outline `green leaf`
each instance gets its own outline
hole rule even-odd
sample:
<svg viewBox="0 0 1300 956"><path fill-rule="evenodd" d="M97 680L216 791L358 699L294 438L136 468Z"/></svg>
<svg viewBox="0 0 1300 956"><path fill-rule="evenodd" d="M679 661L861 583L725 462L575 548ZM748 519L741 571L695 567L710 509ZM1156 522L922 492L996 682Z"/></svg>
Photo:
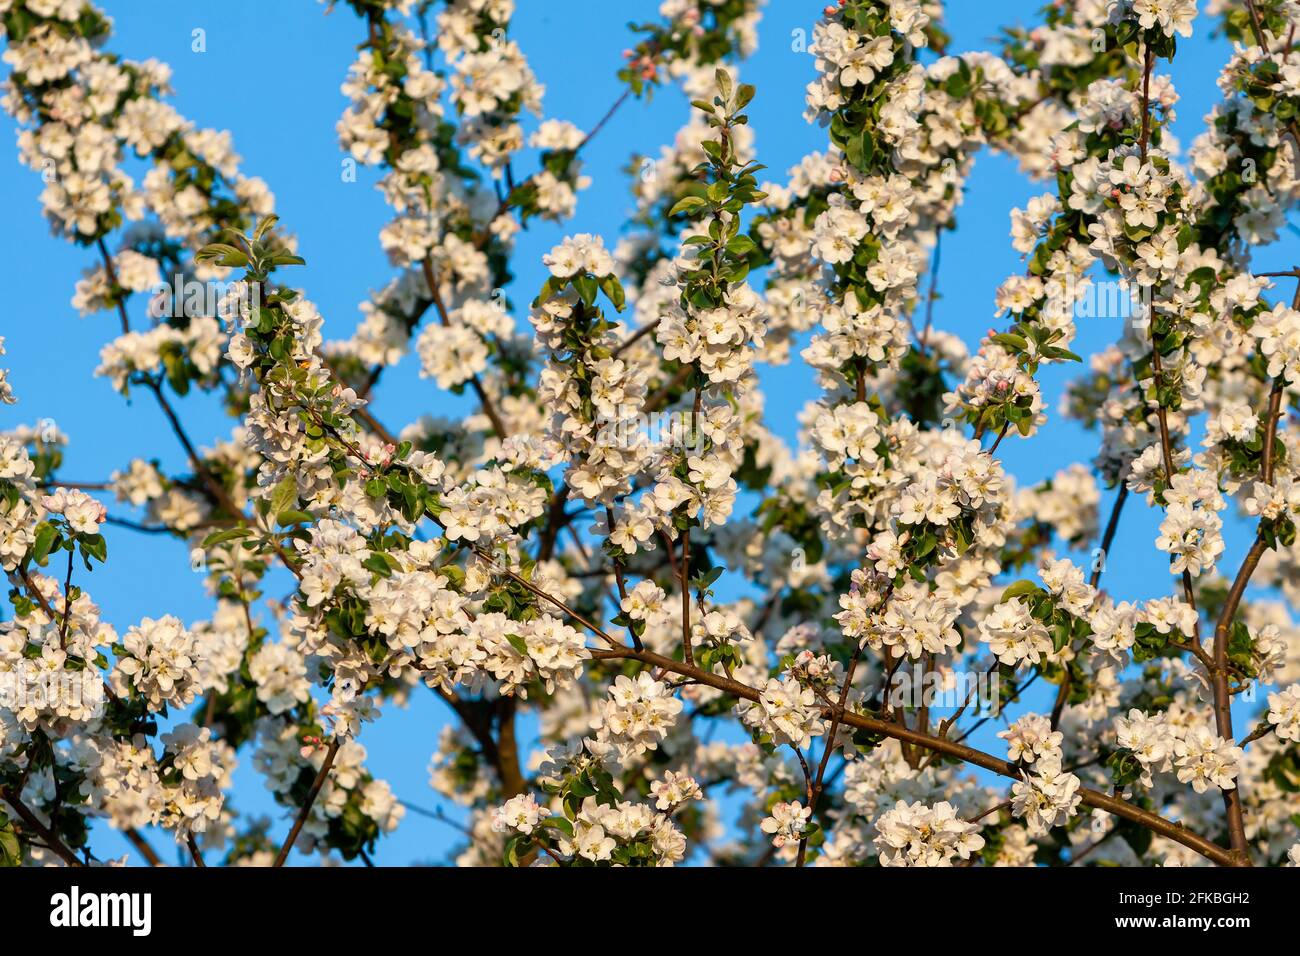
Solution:
<svg viewBox="0 0 1300 956"><path fill-rule="evenodd" d="M719 68L715 70L715 77L721 97L725 101L730 99L733 88L732 78L726 70Z"/></svg>
<svg viewBox="0 0 1300 956"><path fill-rule="evenodd" d="M282 527L294 524L305 524L311 522L313 518L312 514L299 510L291 509L279 513L276 517L276 521L277 525Z"/></svg>
<svg viewBox="0 0 1300 956"><path fill-rule="evenodd" d="M565 280L554 277L549 277L544 283L542 289L534 303L539 306L543 305L564 287Z"/></svg>
<svg viewBox="0 0 1300 956"><path fill-rule="evenodd" d="M32 547L31 556L33 561L42 566L51 550L55 541L59 536L58 530L48 522L42 522L39 526L35 540Z"/></svg>
<svg viewBox="0 0 1300 956"><path fill-rule="evenodd" d="M714 567L706 573L696 577L695 582L697 589L703 590L712 586L719 578L726 569L720 565Z"/></svg>
<svg viewBox="0 0 1300 956"><path fill-rule="evenodd" d="M750 237L743 234L739 234L728 241L726 248L730 252L737 255L745 256L755 249L756 245Z"/></svg>
<svg viewBox="0 0 1300 956"><path fill-rule="evenodd" d="M589 307L594 303L598 286L594 279L584 274L579 274L573 278L572 282L582 301L585 306Z"/></svg>
<svg viewBox="0 0 1300 956"><path fill-rule="evenodd" d="M203 247L195 256L196 261L215 260L218 265L232 267L244 267L250 263L247 254L232 245L221 243L212 243Z"/></svg>
<svg viewBox="0 0 1300 956"><path fill-rule="evenodd" d="M574 833L573 824L565 817L558 815L553 815L544 819L540 822L539 826L559 829L568 836L572 837Z"/></svg>
<svg viewBox="0 0 1300 956"><path fill-rule="evenodd" d="M276 214L272 214L263 218L258 224L253 235L254 241L261 241L267 232L278 222L279 218Z"/></svg>
<svg viewBox="0 0 1300 956"><path fill-rule="evenodd" d="M507 843L503 853L503 862L506 867L518 867L520 862L518 856L518 849L521 841L526 842L521 836L513 836Z"/></svg>
<svg viewBox="0 0 1300 956"><path fill-rule="evenodd" d="M19 867L22 862L22 856L21 845L13 826L6 818L0 829L0 867Z"/></svg>
<svg viewBox="0 0 1300 956"><path fill-rule="evenodd" d="M708 205L707 201L701 197L692 195L684 197L677 202L669 211L670 216L704 207Z"/></svg>
<svg viewBox="0 0 1300 956"><path fill-rule="evenodd" d="M603 278L600 283L600 287L618 312L622 312L626 303L625 293L622 286L617 277L612 274Z"/></svg>
<svg viewBox="0 0 1300 956"><path fill-rule="evenodd" d="M102 534L78 536L83 556L93 557L102 563L106 561L107 553L106 542Z"/></svg>
<svg viewBox="0 0 1300 956"><path fill-rule="evenodd" d="M270 501L272 512L278 514L287 510L298 501L298 496L296 479L290 475L282 479L273 489Z"/></svg>
<svg viewBox="0 0 1300 956"><path fill-rule="evenodd" d="M999 603L1004 603L1018 597L1026 596L1037 593L1042 589L1034 582L1029 580L1019 580L1006 588L1001 597Z"/></svg>
<svg viewBox="0 0 1300 956"><path fill-rule="evenodd" d="M201 546L204 550L226 542L246 537L253 533L250 529L241 527L215 532L209 535L202 541Z"/></svg>

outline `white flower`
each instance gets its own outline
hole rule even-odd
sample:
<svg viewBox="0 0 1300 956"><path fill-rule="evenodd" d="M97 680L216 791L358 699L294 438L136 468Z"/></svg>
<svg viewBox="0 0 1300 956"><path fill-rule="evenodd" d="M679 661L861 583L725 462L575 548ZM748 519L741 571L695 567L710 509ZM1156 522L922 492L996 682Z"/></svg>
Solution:
<svg viewBox="0 0 1300 956"><path fill-rule="evenodd" d="M625 759L641 754L657 746L673 727L683 705L663 683L655 680L643 670L635 679L620 674L611 687L607 698L593 722L593 729L599 730L598 741L614 745Z"/></svg>
<svg viewBox="0 0 1300 956"><path fill-rule="evenodd" d="M693 800L703 800L703 792L695 779L684 773L666 771L663 780L656 780L651 783L651 792L656 798L655 808L662 811L670 811Z"/></svg>
<svg viewBox="0 0 1300 956"><path fill-rule="evenodd" d="M1064 737L1061 732L1052 730L1049 719L1038 714L1026 714L1005 730L998 733L999 737L1008 740L1008 760L1015 762L1034 763L1039 757L1060 755L1060 750Z"/></svg>
<svg viewBox="0 0 1300 956"><path fill-rule="evenodd" d="M196 643L193 635L174 616L168 615L156 620L145 617L138 626L131 626L121 640L125 654L120 656L112 675L113 688L120 697L139 692L154 710L160 710L164 705L185 706L192 702L198 689L199 670L195 655Z"/></svg>
<svg viewBox="0 0 1300 956"><path fill-rule="evenodd" d="M982 619L979 625L980 640L988 644L991 650L1003 664L1014 666L1027 662L1040 663L1043 655L1051 651L1053 646L1046 629L1040 622L1033 618L1029 608L1018 596L1010 601L999 604Z"/></svg>
<svg viewBox="0 0 1300 956"><path fill-rule="evenodd" d="M58 488L53 495L47 495L41 499L42 506L52 514L63 515L74 532L89 535L98 533L99 526L106 518L106 510L104 506L81 490L62 488Z"/></svg>
<svg viewBox="0 0 1300 956"><path fill-rule="evenodd" d="M1218 736L1205 726L1190 728L1174 745L1176 774L1181 782L1190 783L1197 793L1202 793L1212 786L1225 790L1235 788L1242 752L1241 748Z"/></svg>
<svg viewBox="0 0 1300 956"><path fill-rule="evenodd" d="M614 260L605 248L603 238L586 234L579 234L567 238L542 258L554 277L567 279L581 272L601 277L614 273Z"/></svg>
<svg viewBox="0 0 1300 956"><path fill-rule="evenodd" d="M1276 735L1283 740L1300 741L1300 684L1292 684L1280 693L1269 693L1268 698L1269 711L1266 719L1274 726Z"/></svg>
<svg viewBox="0 0 1300 956"><path fill-rule="evenodd" d="M471 328L459 325L445 326L434 323L425 327L418 338L417 348L421 361L421 376L435 379L440 388L450 389L462 384L487 369L489 350L482 337Z"/></svg>
<svg viewBox="0 0 1300 956"><path fill-rule="evenodd" d="M303 656L287 644L280 642L267 642L260 647L249 662L249 675L257 686L257 696L274 716L283 714L299 703L306 702L310 693L310 685L306 677L307 669Z"/></svg>
<svg viewBox="0 0 1300 956"><path fill-rule="evenodd" d="M813 689L801 686L792 676L779 679L769 678L759 696L758 702L742 701L736 707L746 724L770 735L774 743L806 748L814 737L825 732Z"/></svg>
<svg viewBox="0 0 1300 956"><path fill-rule="evenodd" d="M1042 757L1036 762L1033 774L1022 770L1021 779L1012 785L1012 813L1024 819L1031 835L1041 835L1051 828L1062 824L1074 815L1082 798L1079 793L1080 781L1076 775L1062 771L1060 755L1053 753Z"/></svg>
<svg viewBox="0 0 1300 956"><path fill-rule="evenodd" d="M984 847L985 841L978 833L979 827L959 818L953 806L946 801L929 806L919 800L910 804L900 800L874 822L877 833L875 843L880 852L882 866L950 867L955 858L965 860Z"/></svg>
<svg viewBox="0 0 1300 956"><path fill-rule="evenodd" d="M1170 770L1176 737L1164 713L1151 717L1135 708L1129 711L1127 718L1121 717L1115 719L1116 741L1120 746L1131 751L1142 766L1142 783L1149 787L1153 785L1152 771L1166 771Z"/></svg>
<svg viewBox="0 0 1300 956"><path fill-rule="evenodd" d="M656 622L662 619L666 612L665 607L666 593L650 579L639 581L628 593L627 597L620 602L621 609L633 620L650 622Z"/></svg>
<svg viewBox="0 0 1300 956"><path fill-rule="evenodd" d="M779 849L790 843L799 841L806 830L812 808L804 807L799 801L789 802L778 802L772 807L770 815L761 822L760 828L763 832L771 835L773 845Z"/></svg>
<svg viewBox="0 0 1300 956"><path fill-rule="evenodd" d="M1172 36L1175 32L1185 37L1190 37L1192 33L1192 22L1196 15L1196 0L1133 0L1133 12L1137 15L1139 24L1146 29L1150 29L1158 25L1166 36Z"/></svg>
<svg viewBox="0 0 1300 956"><path fill-rule="evenodd" d="M544 812L531 792L513 797L493 812L492 823L494 830L501 832L514 829L524 834L530 834L544 816Z"/></svg>

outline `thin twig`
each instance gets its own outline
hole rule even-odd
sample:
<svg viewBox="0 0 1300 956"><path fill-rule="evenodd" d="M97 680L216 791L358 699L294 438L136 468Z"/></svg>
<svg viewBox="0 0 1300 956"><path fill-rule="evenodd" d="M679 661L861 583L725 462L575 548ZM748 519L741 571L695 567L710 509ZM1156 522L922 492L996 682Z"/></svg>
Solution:
<svg viewBox="0 0 1300 956"><path fill-rule="evenodd" d="M296 841L325 782L341 743L341 737L335 736L328 746L324 760L295 819L290 831L279 851L273 864L275 868L283 867L291 849Z"/></svg>

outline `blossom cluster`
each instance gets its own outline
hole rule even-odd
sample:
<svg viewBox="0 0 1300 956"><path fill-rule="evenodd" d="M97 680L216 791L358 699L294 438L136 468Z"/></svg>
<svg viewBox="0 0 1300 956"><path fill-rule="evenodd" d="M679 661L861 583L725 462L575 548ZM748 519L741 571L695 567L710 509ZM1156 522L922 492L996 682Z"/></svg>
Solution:
<svg viewBox="0 0 1300 956"><path fill-rule="evenodd" d="M0 561L12 589L0 641L0 790L23 814L3 834L29 864L93 860L91 820L125 832L139 849L159 826L198 862L281 866L293 848L327 862L370 860L408 805L368 768L365 744L392 712L425 695L448 715L429 766L430 788L465 812L465 839L450 856L464 865L675 865L683 862L903 866L1298 862L1293 770L1300 759L1300 632L1287 605L1300 599L1300 444L1286 414L1300 386L1300 309L1278 300L1290 275L1258 273L1251 250L1277 239L1300 195L1295 4L1257 0L1254 18L1212 5L1235 45L1204 132L1185 155L1169 135L1179 97L1163 69L1199 15L1193 0L1061 0L1034 29L1008 29L1000 51L946 55L941 4L919 0L839 0L812 28L806 118L822 132L780 183L760 182L759 146L737 62L754 49L760 4L751 0L666 0L626 54L615 109L588 128L542 114L544 90L512 32L513 0L453 0L432 11L406 0L350 0L359 40L337 129L345 177L372 166L389 215L377 239L395 270L363 304L355 333L333 341L266 186L243 174L230 135L200 129L169 104L170 70L110 53L111 21L88 3L0 0L20 158L42 177L41 207L56 232L96 254L74 289L78 312L115 314L98 372L121 394L159 406L185 461L131 451L105 481L67 481L64 433L47 424L0 433ZM668 147L633 161L635 210L623 241L570 229L533 266L545 279L527 307L513 301L516 236L536 219L570 220L587 181L580 156L620 105L667 81L687 92L693 112ZM1044 190L1010 213L1010 245L1024 260L986 305L999 324L970 347L944 325L940 247L957 222L976 154L1001 150ZM117 535L139 531L182 541L213 600L206 620L166 612L110 625L89 593ZM1097 456L1025 485L1004 464L1004 441L1034 438L1068 416L1098 434ZM469 412L386 425L378 383L411 352L422 376ZM1136 598L1107 558L1145 507L1166 585ZM818 389L790 430L769 421L762 369L801 358ZM1117 343L1082 361L1071 349L1097 298L1114 286L1130 306ZM284 844L228 797L243 754L288 817ZM182 397L209 391L234 423L206 446L189 438ZM1043 370L1080 362L1058 415ZM973 751L972 733L996 717L1006 754ZM1252 527L1246 558L1237 565L1229 521ZM190 303L185 281L223 286L211 301ZM0 372L0 405L19 397Z"/></svg>

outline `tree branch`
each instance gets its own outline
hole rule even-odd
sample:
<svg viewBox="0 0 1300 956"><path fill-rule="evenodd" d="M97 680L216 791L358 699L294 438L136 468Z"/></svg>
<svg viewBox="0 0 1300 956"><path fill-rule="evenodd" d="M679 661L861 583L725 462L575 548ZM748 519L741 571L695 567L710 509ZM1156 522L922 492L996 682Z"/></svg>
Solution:
<svg viewBox="0 0 1300 956"><path fill-rule="evenodd" d="M0 796L15 810L25 827L41 838L45 845L70 867L80 867L84 865L59 837L57 833L43 824L31 809L24 804L18 794L12 793L8 788L0 789Z"/></svg>
<svg viewBox="0 0 1300 956"><path fill-rule="evenodd" d="M297 839L324 784L341 744L341 737L335 736L331 741L327 749L325 758L296 817L289 833L279 851L273 864L275 868L283 867L291 850Z"/></svg>
<svg viewBox="0 0 1300 956"><path fill-rule="evenodd" d="M970 747L851 711L828 707L823 709L826 717L838 716L843 723L879 735L891 738L978 766L1014 780L1021 780L1021 767ZM1122 817L1191 849L1220 865L1229 866L1239 863L1232 852L1176 823L1118 798L1082 786L1079 791L1083 804ZM746 700L756 701L760 698L757 690L734 679L708 672L691 665L651 652L623 648L609 650L593 649L588 652L596 659L631 659L690 678Z"/></svg>

